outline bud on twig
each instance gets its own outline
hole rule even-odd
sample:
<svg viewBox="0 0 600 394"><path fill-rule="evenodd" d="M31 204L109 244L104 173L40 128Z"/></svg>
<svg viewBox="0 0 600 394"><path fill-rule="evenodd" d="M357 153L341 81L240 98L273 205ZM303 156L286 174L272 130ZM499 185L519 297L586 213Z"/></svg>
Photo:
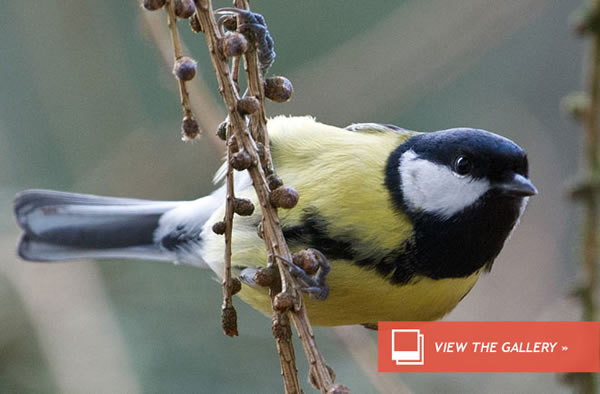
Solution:
<svg viewBox="0 0 600 394"><path fill-rule="evenodd" d="M257 285L261 287L269 287L273 286L276 282L280 281L279 270L275 267L271 266L271 267L260 268L256 273L254 277L254 280Z"/></svg>
<svg viewBox="0 0 600 394"><path fill-rule="evenodd" d="M223 40L222 47L223 55L228 58L233 57L241 56L247 51L248 45L247 39L241 34L236 32L233 32L226 35Z"/></svg>
<svg viewBox="0 0 600 394"><path fill-rule="evenodd" d="M214 223L212 227L212 230L215 234L220 235L224 234L226 230L226 223L223 221L219 221L215 223Z"/></svg>
<svg viewBox="0 0 600 394"><path fill-rule="evenodd" d="M148 10L151 11L157 10L161 8L166 4L166 0L144 0L143 3L143 7Z"/></svg>
<svg viewBox="0 0 600 394"><path fill-rule="evenodd" d="M231 281L231 294L234 295L240 292L242 287L241 281L237 278L232 278Z"/></svg>
<svg viewBox="0 0 600 394"><path fill-rule="evenodd" d="M269 189L272 191L282 186L283 182L280 177L275 174L271 174L266 178L268 185Z"/></svg>
<svg viewBox="0 0 600 394"><path fill-rule="evenodd" d="M191 116L185 116L182 121L182 127L181 125L182 135L182 140L192 140L196 138L200 135L200 131L199 126L196 120Z"/></svg>
<svg viewBox="0 0 600 394"><path fill-rule="evenodd" d="M318 260L319 256L315 252L313 248L309 249L303 250L297 253L293 257L293 263L304 271L308 275L314 275L318 270L320 266Z"/></svg>
<svg viewBox="0 0 600 394"><path fill-rule="evenodd" d="M222 140L225 141L227 132L228 122L226 121L224 121L220 123L217 129L216 135Z"/></svg>
<svg viewBox="0 0 600 394"><path fill-rule="evenodd" d="M273 302L273 308L278 311L281 312L286 312L290 310L293 306L294 304L294 300L292 296L291 296L287 293L279 293L274 297Z"/></svg>
<svg viewBox="0 0 600 394"><path fill-rule="evenodd" d="M246 115L251 114L255 112L260 108L260 104L257 98L253 96L248 96L240 99L237 104L237 108L238 112L242 115Z"/></svg>
<svg viewBox="0 0 600 394"><path fill-rule="evenodd" d="M248 169L252 164L252 160L249 154L244 150L242 150L233 154L230 160L230 163L233 168L238 171L242 171Z"/></svg>
<svg viewBox="0 0 600 394"><path fill-rule="evenodd" d="M222 309L222 326L224 331L226 335L231 336L235 336L239 335L237 327L237 315L236 311L233 306L229 306Z"/></svg>
<svg viewBox="0 0 600 394"><path fill-rule="evenodd" d="M195 10L195 5L194 0L173 0L174 2L175 13L178 18L186 19L190 17L194 14Z"/></svg>
<svg viewBox="0 0 600 394"><path fill-rule="evenodd" d="M194 31L195 33L199 33L203 32L202 26L200 23L199 19L196 17L191 17L189 20L190 26L193 32Z"/></svg>
<svg viewBox="0 0 600 394"><path fill-rule="evenodd" d="M193 79L196 73L197 63L195 60L189 57L183 57L175 61L173 73L179 80L186 81Z"/></svg>
<svg viewBox="0 0 600 394"><path fill-rule="evenodd" d="M289 101L292 95L293 91L293 87L290 81L286 78L282 76L275 76L275 77L266 78L264 87L265 91L265 96L271 100L275 102L281 103Z"/></svg>
<svg viewBox="0 0 600 394"><path fill-rule="evenodd" d="M244 198L235 198L233 202L233 206L234 210L235 213L241 216L251 216L254 211L254 206L252 202L248 199Z"/></svg>
<svg viewBox="0 0 600 394"><path fill-rule="evenodd" d="M291 208L295 207L299 199L299 195L296 189L291 186L282 186L272 191L270 195L270 201L273 206L277 208L291 209Z"/></svg>

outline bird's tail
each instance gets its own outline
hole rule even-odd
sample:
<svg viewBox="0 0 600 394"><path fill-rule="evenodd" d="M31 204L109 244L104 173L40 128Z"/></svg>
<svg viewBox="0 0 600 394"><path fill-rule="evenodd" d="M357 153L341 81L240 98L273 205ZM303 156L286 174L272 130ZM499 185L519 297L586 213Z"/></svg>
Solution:
<svg viewBox="0 0 600 394"><path fill-rule="evenodd" d="M18 224L24 231L18 246L18 253L23 259L33 261L56 261L88 258L92 259L105 258L126 258L160 260L175 260L174 253L163 249L155 242L154 235L162 215L177 206L179 202L162 202L121 198L116 198L43 190L27 190L17 195L14 204L14 211Z"/></svg>

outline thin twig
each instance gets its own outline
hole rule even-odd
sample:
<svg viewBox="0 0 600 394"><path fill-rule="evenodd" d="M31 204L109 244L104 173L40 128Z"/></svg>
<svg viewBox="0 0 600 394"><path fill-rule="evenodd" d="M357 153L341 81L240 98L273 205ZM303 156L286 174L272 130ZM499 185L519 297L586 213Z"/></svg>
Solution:
<svg viewBox="0 0 600 394"><path fill-rule="evenodd" d="M167 0L165 6L168 18L168 24L171 35L175 61L180 60L183 56L181 44L177 27L177 18L175 14L174 0ZM186 87L186 82L176 77L178 84L181 104L183 109L184 117L193 117L192 113L188 91Z"/></svg>
<svg viewBox="0 0 600 394"><path fill-rule="evenodd" d="M589 193L585 193L585 207L583 231L583 257L584 281L581 295L584 309L583 318L590 321L596 320L597 309L595 303L595 294L597 278L598 232L598 220L597 189L592 187ZM589 107L584 118L585 155L587 171L591 178L600 174L600 163L598 155L599 148L598 143L598 117L600 109L600 34L595 32L590 39L589 60L587 82L587 87L589 98ZM593 4L593 13L600 14L600 0L595 0Z"/></svg>
<svg viewBox="0 0 600 394"><path fill-rule="evenodd" d="M382 394L412 394L413 392L403 381L399 379L400 374L383 373L377 372L377 344L368 333L368 330L360 326L343 326L332 328L338 338L346 347L353 358L378 392Z"/></svg>
<svg viewBox="0 0 600 394"><path fill-rule="evenodd" d="M197 5L197 13L201 24L204 30L212 62L216 72L219 85L219 90L227 106L229 118L239 149L244 149L250 156L254 164L248 170L261 206L263 217L263 235L269 256L279 256L291 262L292 256L288 248L279 225L279 220L276 209L271 205L269 197L269 190L255 142L252 138L244 117L237 111L237 105L239 98L236 88L233 84L227 62L220 50L221 33L218 28L213 13L212 5L210 0L198 0ZM293 310L286 312L294 322L311 366L311 371L321 392L325 393L333 386L331 376L322 356L317 349L312 332L299 290L282 259L274 259L278 267L281 276L282 294L294 300ZM287 393L299 393L300 391L295 367L293 350L291 346L291 338L280 336L279 330L274 330L278 344L286 345L286 352L280 352L285 389ZM253 123L258 130L266 130L266 124L263 111L260 117L253 118ZM282 316L279 320L280 326L285 326L285 320ZM249 70L248 80L256 73Z"/></svg>
<svg viewBox="0 0 600 394"><path fill-rule="evenodd" d="M217 103L205 82L200 75L196 75L192 84L186 84L189 94L192 112L197 113L202 113L202 116L197 119L201 130L215 130L222 121L225 116L221 103ZM170 35L158 15L152 12L145 12L141 13L144 24L143 28L147 28L151 38L158 49L162 58L168 66L172 66L172 47L163 37ZM219 152L225 153L223 142L215 133L207 133L208 137L215 149L219 149ZM180 43L183 52L189 53L184 43Z"/></svg>
<svg viewBox="0 0 600 394"><path fill-rule="evenodd" d="M236 313L232 301L232 284L231 269L232 247L232 236L234 212L234 186L233 169L231 164L232 148L231 132L228 126L227 137L228 142L227 150L227 154L226 195L226 208L224 221L225 223L225 254L224 258L225 262L224 268L223 285L222 323L225 334L229 336L237 336L238 334Z"/></svg>
<svg viewBox="0 0 600 394"><path fill-rule="evenodd" d="M274 311L272 321L272 331L276 342L278 354L280 359L281 373L283 378L285 394L298 393L302 393L299 383L295 359L295 352L292 341L292 333L289 316L285 313Z"/></svg>
<svg viewBox="0 0 600 394"><path fill-rule="evenodd" d="M264 101L265 100L264 87L264 82L261 74L259 70L258 60L254 48L249 48L249 52L244 56L245 62L245 69L248 75L248 89L251 95L257 98L261 104L260 110L252 115L252 134L256 141L263 145L265 153L264 155L265 161L262 165L264 170L269 174L273 172L273 168L268 135L266 131L266 117ZM249 9L249 4L247 0L234 0L234 5L238 8L245 9Z"/></svg>
<svg viewBox="0 0 600 394"><path fill-rule="evenodd" d="M584 159L583 180L576 186L575 191L570 195L574 198L581 199L584 205L584 215L582 225L582 267L581 284L577 293L581 300L583 311L583 320L594 321L598 319L596 297L598 274L598 229L599 219L597 179L600 175L599 140L598 132L600 109L600 30L598 23L600 16L600 0L592 0L578 11L577 23L575 27L579 33L589 35L589 45L586 69L586 93L587 97L576 106L571 109L576 117L575 108L582 106L579 117L583 122L584 144ZM566 380L572 383L577 393L590 394L597 393L597 378L595 373L570 374Z"/></svg>
<svg viewBox="0 0 600 394"><path fill-rule="evenodd" d="M239 95L239 74L241 59L241 57L237 56L239 57L234 57L232 60L232 79L237 89Z"/></svg>
<svg viewBox="0 0 600 394"><path fill-rule="evenodd" d="M593 321L597 319L597 309L595 299L596 293L598 254L598 196L597 189L590 188L590 192L585 194L584 205L583 234L583 258L582 263L583 267L582 286L580 294L583 306L583 320ZM598 116L600 109L600 34L595 30L590 39L589 60L587 80L587 89L589 97L589 105L584 121L585 158L587 168L586 172L592 177L599 174L600 166L598 155ZM580 393L592 394L597 392L596 375L591 373L580 375L578 381ZM600 13L600 0L594 0L590 11L597 17Z"/></svg>
<svg viewBox="0 0 600 394"><path fill-rule="evenodd" d="M250 48L244 57L248 81L248 89L251 95L258 99L260 104L259 110L251 115L251 133L263 147L264 151L262 169L269 174L274 172L270 151L270 147L266 125L264 82L260 71L256 52L254 48ZM330 372L322 356L318 350L305 307L299 301L297 311L292 313L292 318L311 368L311 374L321 390L325 392L329 389L333 382ZM270 209L273 216L272 226L273 236L282 250L277 251L277 245L273 245L273 252L280 256L285 256L290 262L292 257L280 228L276 210ZM288 270L281 260L277 260L281 277L282 294L289 292L301 302L302 296L290 275ZM233 0L237 8L249 9L248 0ZM279 312L274 311L274 321L282 319ZM294 350L290 340L289 347ZM263 228L269 228L263 223ZM271 238L265 235L265 240ZM289 289L290 284L294 289ZM280 254L283 250L286 254Z"/></svg>
<svg viewBox="0 0 600 394"><path fill-rule="evenodd" d="M295 353L292 340L292 332L289 318L286 313L273 309L272 324L272 331L276 342L284 385L286 393L300 393L301 389L299 383L295 361ZM266 116L264 116L264 92L262 76L258 71L258 63L255 49L250 47L244 57L244 64L245 70L248 74L248 93L259 100L259 106L260 110L251 115L251 134L255 140L264 144L265 138L257 137L266 134L265 129L262 125L266 125ZM232 78L239 94L239 72L241 57L235 57L232 62L233 70ZM244 0L234 0L234 7L249 10L249 3ZM263 216L263 236L266 243L271 237L271 232L265 229L266 216ZM281 289L284 293L288 287L288 278L281 273ZM280 289L275 290L271 288L270 295L273 302ZM281 253L276 251L277 247L272 247L271 253ZM269 259L269 264L273 264L273 259ZM262 156L270 158L270 154ZM241 23L238 17L238 24ZM289 250L287 254L291 256Z"/></svg>

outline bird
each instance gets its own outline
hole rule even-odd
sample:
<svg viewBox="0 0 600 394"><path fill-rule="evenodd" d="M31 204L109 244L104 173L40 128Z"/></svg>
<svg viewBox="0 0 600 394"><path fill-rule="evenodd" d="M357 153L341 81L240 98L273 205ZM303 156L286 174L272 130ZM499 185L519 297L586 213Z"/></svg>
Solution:
<svg viewBox="0 0 600 394"><path fill-rule="evenodd" d="M320 123L310 116L276 116L267 123L274 168L284 183L295 186L301 198L293 209L279 209L281 229L292 252L313 248L321 252L329 262L330 270L326 277L329 293L325 300L309 296L304 297L311 324L323 326L375 324L379 321L425 321L442 319L466 296L483 273L487 273L520 220L530 197L538 193L529 178L527 155L523 149L507 138L481 129L457 128L431 132L409 131L390 124L360 123L343 128ZM18 246L18 255L25 260L46 262L89 259L142 259L188 264L213 271L217 279L223 279L225 239L211 230L212 226L224 217L226 192L222 186L210 195L191 201L158 201L89 195L48 190L26 190L17 195L14 202L15 219L23 231ZM258 286L244 274L266 266L267 254L263 241L256 232L262 218L259 208L250 216L235 216L232 239L232 272L243 284L238 296L249 305L266 314L272 311L268 289ZM235 173L236 197L245 197L257 202L247 170Z"/></svg>

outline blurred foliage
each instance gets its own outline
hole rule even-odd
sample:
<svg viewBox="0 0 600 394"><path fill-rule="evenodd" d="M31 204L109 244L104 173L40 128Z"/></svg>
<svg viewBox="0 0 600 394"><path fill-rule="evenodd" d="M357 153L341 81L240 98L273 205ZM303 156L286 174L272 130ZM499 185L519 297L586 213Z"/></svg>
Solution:
<svg viewBox="0 0 600 394"><path fill-rule="evenodd" d="M220 325L220 288L208 272L156 263L111 261L45 265L22 264L13 254L18 232L9 212L14 193L25 188L38 187L155 199L190 199L212 191L211 177L221 161L208 139L183 145L179 136L180 112L175 84L140 18L141 9L135 1L6 2L0 15L0 76L0 203L0 246L3 258L0 267L0 392L279 392L281 388L278 362L268 319L237 301L241 336L232 340L222 335ZM289 104L269 106L270 114L312 114L322 121L341 125L374 120L420 130L433 130L466 125L488 129L514 139L529 152L532 178L540 191L490 275L483 279L448 319L481 320L574 319L579 315L564 297L574 279L575 212L563 197L563 184L577 170L579 135L576 124L563 118L557 109L561 97L580 86L582 44L571 36L565 20L581 0L492 0L316 1L291 2L255 0L251 7L265 15L275 39L278 56L272 72L288 76L295 85L295 96ZM551 374L407 374L400 377L417 392L481 393L512 392L568 393ZM341 380L357 393L374 391L372 386L330 329L316 329L317 341ZM216 85L202 37L187 31L183 36L199 64L199 73L216 96ZM301 376L306 376L306 363L300 360ZM216 6L229 6L228 2L216 1Z"/></svg>

